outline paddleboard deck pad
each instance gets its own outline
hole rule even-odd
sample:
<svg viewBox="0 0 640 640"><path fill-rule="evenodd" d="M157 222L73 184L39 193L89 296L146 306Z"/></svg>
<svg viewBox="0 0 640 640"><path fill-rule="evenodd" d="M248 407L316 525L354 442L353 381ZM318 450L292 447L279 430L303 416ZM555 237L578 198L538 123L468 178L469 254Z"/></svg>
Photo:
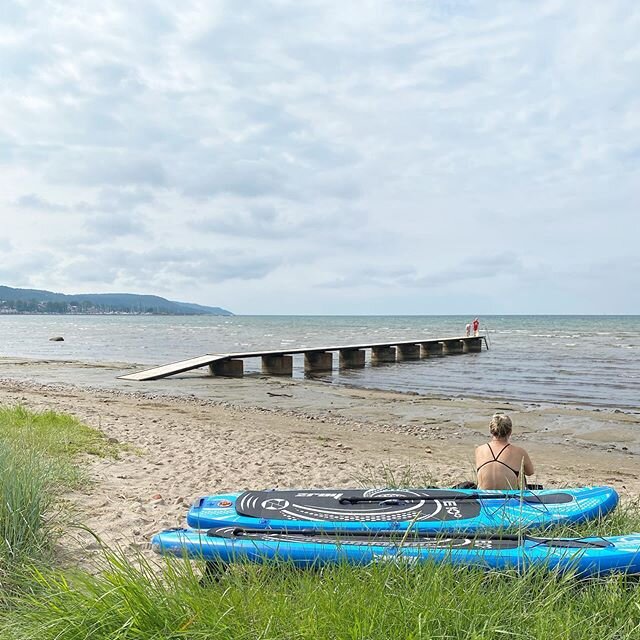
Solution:
<svg viewBox="0 0 640 640"><path fill-rule="evenodd" d="M511 535L446 535L412 531L398 532L375 532L360 530L336 532L314 529L301 530L295 533L275 529L261 530L236 527L218 527L209 530L173 529L157 534L152 541L153 549L159 553L220 563L286 561L301 567L346 563L359 565L384 562L432 562L500 569L524 569L534 566L565 572L570 571L582 576L605 575L614 572L640 574L640 532L625 536L573 538L553 538Z"/></svg>
<svg viewBox="0 0 640 640"><path fill-rule="evenodd" d="M474 532L517 527L521 529L584 521L603 516L617 506L618 496L612 487L586 487L573 489L529 491L493 491L438 489L411 489L401 490L379 489L355 489L273 490L214 495L198 499L188 512L187 523L190 528L207 529L228 525L250 528L285 528L290 532L313 526L327 531L411 529L439 532L456 531Z"/></svg>

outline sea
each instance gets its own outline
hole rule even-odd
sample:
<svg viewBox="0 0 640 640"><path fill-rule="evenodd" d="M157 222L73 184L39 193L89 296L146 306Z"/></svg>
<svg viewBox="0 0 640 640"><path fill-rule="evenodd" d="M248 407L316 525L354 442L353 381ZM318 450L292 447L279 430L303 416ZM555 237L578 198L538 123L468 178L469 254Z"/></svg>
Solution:
<svg viewBox="0 0 640 640"><path fill-rule="evenodd" d="M510 316L481 316L480 333L487 336L487 348L480 353L374 366L367 361L365 369L338 370L335 356L333 373L314 377L323 382L369 388L458 397L489 397L536 403L556 403L640 410L640 316ZM83 315L0 315L0 357L15 359L60 360L93 363L134 363L142 366L164 364L204 354L301 347L334 346L396 340L430 339L464 335L466 325L472 318L458 316L172 316ZM245 360L245 375L259 374L260 360ZM294 378L304 377L302 356L294 356ZM64 342L49 341L53 336L64 336Z"/></svg>

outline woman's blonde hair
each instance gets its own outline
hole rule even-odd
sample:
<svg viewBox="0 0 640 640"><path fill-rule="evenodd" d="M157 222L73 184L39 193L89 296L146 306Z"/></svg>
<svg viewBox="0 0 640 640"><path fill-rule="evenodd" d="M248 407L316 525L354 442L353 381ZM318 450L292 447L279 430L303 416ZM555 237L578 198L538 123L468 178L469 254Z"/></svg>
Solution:
<svg viewBox="0 0 640 640"><path fill-rule="evenodd" d="M506 438L512 434L512 422L508 415L497 413L493 415L490 424L490 432L495 438L502 439Z"/></svg>

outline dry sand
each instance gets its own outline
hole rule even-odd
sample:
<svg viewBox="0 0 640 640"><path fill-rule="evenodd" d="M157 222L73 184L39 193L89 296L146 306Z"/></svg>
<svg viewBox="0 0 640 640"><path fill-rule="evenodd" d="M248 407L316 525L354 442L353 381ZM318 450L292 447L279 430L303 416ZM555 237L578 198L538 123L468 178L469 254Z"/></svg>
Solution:
<svg viewBox="0 0 640 640"><path fill-rule="evenodd" d="M97 533L104 541L128 549L148 549L149 536L163 528L183 524L188 505L199 495L230 490L273 487L277 488L383 485L384 469L394 469L397 476L409 472L415 480L446 485L473 477L473 447L484 441L490 416L498 409L510 413L515 423L514 441L521 442L529 451L537 469L536 481L547 486L611 484L624 496L640 494L640 413L471 398L439 398L339 387L318 382L252 377L241 379L213 379L198 373L151 383L127 383L115 380L122 366L50 362L19 362L7 359L0 361L0 404L68 412L119 442L131 446L116 460L87 457L83 462L94 483L87 491L68 496L78 509L77 519ZM80 539L87 552L97 546L85 537Z"/></svg>

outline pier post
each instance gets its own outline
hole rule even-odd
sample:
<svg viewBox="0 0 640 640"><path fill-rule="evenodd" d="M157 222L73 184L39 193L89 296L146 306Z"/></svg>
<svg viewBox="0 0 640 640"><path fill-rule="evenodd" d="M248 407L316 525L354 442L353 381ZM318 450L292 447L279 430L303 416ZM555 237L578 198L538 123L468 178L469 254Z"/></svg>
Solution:
<svg viewBox="0 0 640 640"><path fill-rule="evenodd" d="M474 352L481 352L482 348L482 337L475 337L473 338L465 339L463 342L463 353Z"/></svg>
<svg viewBox="0 0 640 640"><path fill-rule="evenodd" d="M415 360L420 358L420 348L419 344L406 344L402 345L397 345L397 361Z"/></svg>
<svg viewBox="0 0 640 640"><path fill-rule="evenodd" d="M429 342L425 343L420 343L420 354L421 358L435 357L439 357L444 355L443 350L443 344L440 342Z"/></svg>
<svg viewBox="0 0 640 640"><path fill-rule="evenodd" d="M262 358L262 374L273 375L292 376L293 364L293 356L283 355L264 355Z"/></svg>
<svg viewBox="0 0 640 640"><path fill-rule="evenodd" d="M459 354L463 353L463 340L459 339L449 340L442 341L444 354L447 355Z"/></svg>
<svg viewBox="0 0 640 640"><path fill-rule="evenodd" d="M333 365L333 354L329 352L306 352L304 355L304 369L305 373L320 372L328 372L332 371Z"/></svg>
<svg viewBox="0 0 640 640"><path fill-rule="evenodd" d="M339 351L339 368L361 368L365 366L365 349L345 349Z"/></svg>
<svg viewBox="0 0 640 640"><path fill-rule="evenodd" d="M396 361L396 349L391 346L378 346L376 347L372 347L372 352L371 361L372 365L375 365L383 363L394 362Z"/></svg>
<svg viewBox="0 0 640 640"><path fill-rule="evenodd" d="M219 360L210 364L209 368L211 375L215 376L234 377L243 377L243 360L237 359L228 359L224 360Z"/></svg>

